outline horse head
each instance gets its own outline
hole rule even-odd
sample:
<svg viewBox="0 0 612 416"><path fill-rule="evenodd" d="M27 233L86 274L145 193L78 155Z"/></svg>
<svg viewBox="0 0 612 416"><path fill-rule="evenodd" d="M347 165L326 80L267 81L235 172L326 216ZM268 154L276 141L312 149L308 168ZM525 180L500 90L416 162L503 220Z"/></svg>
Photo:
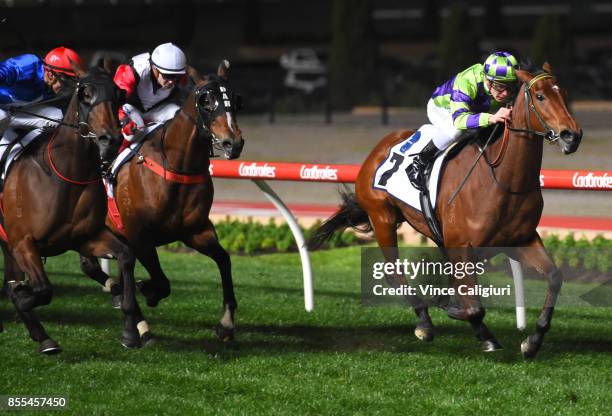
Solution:
<svg viewBox="0 0 612 416"><path fill-rule="evenodd" d="M582 137L582 131L577 122L568 110L566 98L566 91L558 85L556 79L552 74L552 69L546 62L543 66L544 72L533 74L524 70L517 70L517 76L523 84L523 88L525 115L524 126L511 128L511 130L539 136L559 145L564 154L570 154L578 150ZM514 118L517 122L518 117L515 113Z"/></svg>
<svg viewBox="0 0 612 416"><path fill-rule="evenodd" d="M194 68L189 67L188 72L195 83L194 97L199 129L203 131L205 136L209 137L213 145L223 152L226 159L234 159L239 157L244 145L244 140L237 122L236 116L242 105L241 96L234 92L228 81L229 62L225 60L219 66L218 71L216 75L201 76Z"/></svg>
<svg viewBox="0 0 612 416"><path fill-rule="evenodd" d="M105 68L93 67L87 72L73 65L78 78L75 92L77 99L77 110L78 132L81 138L92 139L97 145L103 169L109 165L116 156L122 140L117 116L120 103L120 91L114 82L108 62L105 60Z"/></svg>

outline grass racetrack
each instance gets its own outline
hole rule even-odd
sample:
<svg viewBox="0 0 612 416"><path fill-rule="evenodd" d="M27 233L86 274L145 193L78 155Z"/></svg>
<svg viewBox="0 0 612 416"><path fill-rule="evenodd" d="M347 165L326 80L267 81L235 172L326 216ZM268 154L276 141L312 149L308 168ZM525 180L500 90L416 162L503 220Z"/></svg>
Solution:
<svg viewBox="0 0 612 416"><path fill-rule="evenodd" d="M5 329L0 335L0 395L69 397L69 414L89 415L218 414L442 414L540 415L575 414L587 415L608 414L612 408L612 308L561 308L556 311L553 325L535 362L524 362L518 347L527 334L516 331L513 309L489 310L485 321L506 349L498 353L483 354L468 324L450 320L442 310L431 310L437 329L435 342L426 345L414 337L414 313L402 307L363 307L360 303L360 248L352 248L312 253L315 282L315 312L308 313L303 310L301 271L298 254L232 257L235 287L239 305L236 315L237 331L234 343L224 344L211 332L221 315L222 298L218 272L212 261L199 255L160 252L162 264L172 283L172 295L150 310L140 296L139 301L157 339L156 345L136 351L125 350L119 343L122 327L121 312L110 307L110 295L102 293L96 283L81 276L76 253L48 259L46 268L56 289L52 305L41 308L38 314L50 335L64 348L61 354L49 357L38 354L23 325L15 321L12 307L3 296L0 307ZM530 308L528 331L532 331L538 311ZM136 278L146 277L139 267Z"/></svg>

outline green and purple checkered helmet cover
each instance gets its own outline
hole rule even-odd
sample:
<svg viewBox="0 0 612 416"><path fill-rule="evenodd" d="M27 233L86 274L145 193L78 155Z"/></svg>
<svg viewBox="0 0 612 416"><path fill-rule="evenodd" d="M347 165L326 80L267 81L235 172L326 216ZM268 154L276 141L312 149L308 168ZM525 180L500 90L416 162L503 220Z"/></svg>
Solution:
<svg viewBox="0 0 612 416"><path fill-rule="evenodd" d="M487 79L491 81L508 83L517 81L516 70L518 67L518 62L514 56L508 52L498 51L500 52L495 52L488 56L484 64L484 73Z"/></svg>

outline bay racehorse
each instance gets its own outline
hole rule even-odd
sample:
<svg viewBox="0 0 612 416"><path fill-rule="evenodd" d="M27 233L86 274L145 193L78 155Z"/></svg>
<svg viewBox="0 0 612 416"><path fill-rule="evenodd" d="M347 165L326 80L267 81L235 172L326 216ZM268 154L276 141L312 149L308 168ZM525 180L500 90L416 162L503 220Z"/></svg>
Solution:
<svg viewBox="0 0 612 416"><path fill-rule="evenodd" d="M450 248L447 252L450 260L466 262L474 259L474 247L512 247L508 255L546 276L548 284L544 305L536 324L535 332L522 342L521 350L525 358L535 357L550 326L555 303L562 284L562 276L546 251L536 230L543 208L543 200L539 180L544 140L559 145L564 154L575 153L581 141L582 131L568 110L564 91L558 85L549 65L544 64L544 71L530 72L518 70L517 75L522 84L514 102L511 122L506 128L503 138L496 141L488 148L462 189L451 203L447 202L469 170L480 152L476 145L467 145L453 158L449 160L441 173L438 200L434 214L441 225L443 240L439 246ZM373 231L378 244L382 248L387 262L398 258L396 227L405 220L419 232L432 239L434 238L421 212L401 202L383 191L372 187L375 172L388 155L390 148L411 135L413 131L397 131L386 136L376 145L363 164L357 177L354 194L346 193L340 210L324 223L311 238L311 246L317 246L331 236L334 231L360 226ZM448 315L455 319L468 320L486 352L501 349L500 345L484 323L485 310L476 296L462 296L462 306L447 306ZM428 341L433 340L433 327L426 304L416 297L407 299L414 308L418 322L414 334L420 339ZM395 276L395 283L407 284L404 276Z"/></svg>
<svg viewBox="0 0 612 416"><path fill-rule="evenodd" d="M179 241L213 259L220 270L223 293L224 313L216 332L221 339L232 339L234 327L234 312L237 306L233 288L230 257L220 245L213 225L209 218L214 192L214 188L209 169L212 148L215 143L227 159L238 158L244 145L241 131L237 123L236 114L240 104L240 97L234 93L227 80L229 63L225 60L219 67L216 75L201 76L195 69L189 67L189 74L195 85L177 114L162 127L147 137L136 156L120 168L116 179L115 196L122 223L121 227L109 218L106 223L115 233L126 238L138 259L150 275L150 280L141 283L140 288L149 306L153 307L170 294L170 283L162 270L156 250L157 246ZM107 278L96 259L81 257L81 264L83 271L101 283Z"/></svg>
<svg viewBox="0 0 612 416"><path fill-rule="evenodd" d="M113 159L120 142L117 112L120 96L108 69L93 68L87 73L75 67L78 80L63 120L55 131L34 141L13 164L7 176L2 195L3 216L6 241L3 247L5 258L5 282L9 296L34 341L39 342L39 352L50 354L60 352L59 345L49 337L39 320L32 311L33 307L50 304L52 297L52 286L45 272L41 257L55 256L72 249L86 256L114 257L118 259L125 280L122 307L125 319L122 343L127 347L136 347L141 344L137 326L143 319L136 301L133 271L135 259L129 247L105 227L106 209L106 196L101 180L100 172L101 160Z"/></svg>

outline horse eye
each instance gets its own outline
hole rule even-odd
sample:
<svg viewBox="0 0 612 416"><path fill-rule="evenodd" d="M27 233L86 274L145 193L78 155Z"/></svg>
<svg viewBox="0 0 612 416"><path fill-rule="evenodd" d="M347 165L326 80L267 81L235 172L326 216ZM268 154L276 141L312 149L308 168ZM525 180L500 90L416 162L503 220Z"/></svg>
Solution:
<svg viewBox="0 0 612 416"><path fill-rule="evenodd" d="M545 97L543 96L545 95L540 94L536 94L536 99L540 101L543 101Z"/></svg>
<svg viewBox="0 0 612 416"><path fill-rule="evenodd" d="M78 93L78 97L80 101L86 104L91 104L93 100L93 95L92 90L91 92L89 88L83 87L79 89Z"/></svg>

